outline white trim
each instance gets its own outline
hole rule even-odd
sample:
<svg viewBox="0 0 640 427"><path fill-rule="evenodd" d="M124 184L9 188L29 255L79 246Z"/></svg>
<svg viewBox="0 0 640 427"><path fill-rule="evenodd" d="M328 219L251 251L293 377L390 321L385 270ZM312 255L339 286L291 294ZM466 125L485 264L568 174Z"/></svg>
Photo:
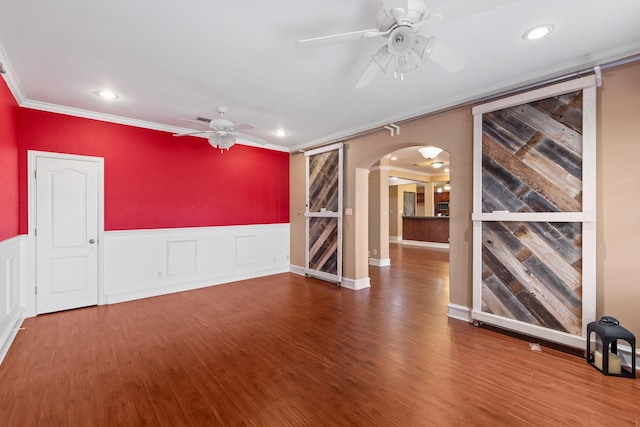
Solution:
<svg viewBox="0 0 640 427"><path fill-rule="evenodd" d="M369 258L369 262L368 262L370 266L381 267L386 267L391 265L391 261L390 258L380 259Z"/></svg>
<svg viewBox="0 0 640 427"><path fill-rule="evenodd" d="M128 126L153 130L175 134L192 132L194 129L166 125L158 123L114 115L54 104L38 101L27 100L20 103L20 106L25 108L84 118L111 123L126 125ZM290 152L288 148L281 146L270 144L259 144L239 137L236 143L244 145L270 149L275 151ZM191 135L192 137L203 138L207 139L207 135L202 135Z"/></svg>
<svg viewBox="0 0 640 427"><path fill-rule="evenodd" d="M342 269L343 237L344 193L344 146L341 142L311 150L304 153L306 165L305 180L305 255L305 274L309 276L314 276L332 282L341 283L342 279ZM309 200L310 196L309 192L310 182L309 178L310 168L310 157L331 151L338 151L338 201L337 212L321 210L320 212L312 212L309 210L310 202ZM310 260L309 256L310 248L310 218L336 218L337 222L337 263L336 274L328 273L310 268Z"/></svg>
<svg viewBox="0 0 640 427"><path fill-rule="evenodd" d="M507 97L473 107L472 112L473 115L478 115L519 105L579 90L596 86L596 78L593 74L585 77L569 81L548 86Z"/></svg>
<svg viewBox="0 0 640 427"><path fill-rule="evenodd" d="M302 276L305 276L305 269L303 266L299 266L291 264L289 267L289 272Z"/></svg>
<svg viewBox="0 0 640 427"><path fill-rule="evenodd" d="M0 242L0 292L4 297L2 306L0 309L0 362L1 364L18 332L25 317L24 302L24 297L23 299L25 278L24 272L26 239L24 235L18 235Z"/></svg>
<svg viewBox="0 0 640 427"><path fill-rule="evenodd" d="M245 280L288 272L288 267L278 267L270 269L260 270L253 271L249 273L237 274L227 276L220 278L208 279L191 282L185 282L177 284L129 292L115 294L106 296L106 304L111 304L146 298L199 289L207 287Z"/></svg>
<svg viewBox="0 0 640 427"><path fill-rule="evenodd" d="M8 87L14 97L16 101L20 106L24 103L26 98L22 89L16 77L16 74L1 43L0 44L0 60L6 72L3 76Z"/></svg>
<svg viewBox="0 0 640 427"><path fill-rule="evenodd" d="M54 159L96 162L98 170L98 210L97 229L98 285L98 305L105 305L104 276L104 158L91 156L28 150L28 166L27 170L28 176L28 223L27 246L29 270L27 284L27 316L35 316L37 312L35 293L37 279L35 274L37 262L35 229L36 225L36 180L35 175L37 158L42 157Z"/></svg>
<svg viewBox="0 0 640 427"><path fill-rule="evenodd" d="M402 236L389 236L389 242L392 243L401 243L402 241Z"/></svg>
<svg viewBox="0 0 640 427"><path fill-rule="evenodd" d="M632 364L631 363L632 352L631 351L631 347L626 345L618 345L617 347L618 353L622 358L625 366L631 368ZM636 353L635 355L636 359L636 372L640 372L640 354ZM586 339L585 341L585 349L586 347Z"/></svg>
<svg viewBox="0 0 640 427"><path fill-rule="evenodd" d="M595 212L593 210L586 212L514 212L496 211L489 213L472 213L472 221L505 221L528 222L581 222L585 223L590 222L595 222ZM583 182L583 188L587 186Z"/></svg>
<svg viewBox="0 0 640 427"><path fill-rule="evenodd" d="M369 171L390 171L391 169L391 167L386 165L375 165L370 168Z"/></svg>
<svg viewBox="0 0 640 427"><path fill-rule="evenodd" d="M596 165L596 77L592 75L586 77L541 88L473 107L474 140L473 153L473 242L472 272L473 294L473 318L492 323L497 326L554 341L574 347L580 347L584 341L583 337L488 313L482 312L482 222L495 221L549 222L567 222L582 223L582 322L581 335L586 337L586 328L588 323L595 320L596 306ZM582 185L582 210L578 212L543 212L521 213L500 211L489 213L482 213L482 114L527 103L579 90L583 90Z"/></svg>
<svg viewBox="0 0 640 427"><path fill-rule="evenodd" d="M328 145L313 149L304 152L304 155L308 157L313 155L320 154L326 152L335 150L342 149L344 145L343 143L336 143L334 144Z"/></svg>
<svg viewBox="0 0 640 427"><path fill-rule="evenodd" d="M575 348L586 348L586 341L584 337L563 332L549 328L536 325L480 311L474 309L471 314L473 319L508 330L539 338L549 341L558 343Z"/></svg>
<svg viewBox="0 0 640 427"><path fill-rule="evenodd" d="M402 168L391 165L388 170L391 172L397 172L406 173L427 178L432 178L430 177L443 175L446 173L442 173L438 174L436 173L432 174L419 171L412 170L410 169Z"/></svg>
<svg viewBox="0 0 640 427"><path fill-rule="evenodd" d="M435 249L440 249L449 250L450 246L448 243L430 242L410 240L402 240L400 243L404 245L411 246L416 246Z"/></svg>
<svg viewBox="0 0 640 427"><path fill-rule="evenodd" d="M0 363L1 365L14 340L18 333L25 318L23 309L13 316L9 323L10 325L10 331L9 329L5 335L4 333L0 342Z"/></svg>
<svg viewBox="0 0 640 427"><path fill-rule="evenodd" d="M290 224L285 223L226 226L110 231L105 232L105 292L107 303L113 303L183 291L258 277L290 272L289 258ZM189 250L172 250L173 244L179 244L190 242Z"/></svg>
<svg viewBox="0 0 640 427"><path fill-rule="evenodd" d="M353 279L343 277L342 279L341 286L344 288L356 291L366 289L371 287L370 278L368 277L355 280Z"/></svg>
<svg viewBox="0 0 640 427"><path fill-rule="evenodd" d="M464 306L450 303L448 305L447 316L451 318L464 321L468 323L472 322L471 312L471 308Z"/></svg>

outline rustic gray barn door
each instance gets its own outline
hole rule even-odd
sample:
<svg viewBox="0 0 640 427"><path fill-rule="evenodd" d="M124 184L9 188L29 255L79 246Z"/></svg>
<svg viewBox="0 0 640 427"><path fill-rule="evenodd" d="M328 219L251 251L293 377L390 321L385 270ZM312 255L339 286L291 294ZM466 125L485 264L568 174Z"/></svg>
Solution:
<svg viewBox="0 0 640 427"><path fill-rule="evenodd" d="M306 257L305 274L313 276L338 283L342 281L342 222L343 200L343 147L341 143L328 146L306 152L306 178L307 182L306 203Z"/></svg>
<svg viewBox="0 0 640 427"><path fill-rule="evenodd" d="M473 300L472 315L474 319L575 347L583 347L587 323L595 319L595 79L591 76L543 88L474 107L474 183L473 224L474 231Z"/></svg>

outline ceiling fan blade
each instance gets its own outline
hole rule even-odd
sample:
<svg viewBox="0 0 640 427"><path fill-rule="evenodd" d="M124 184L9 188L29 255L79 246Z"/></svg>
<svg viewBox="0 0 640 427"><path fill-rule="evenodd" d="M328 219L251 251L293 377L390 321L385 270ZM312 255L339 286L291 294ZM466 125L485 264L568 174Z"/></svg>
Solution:
<svg viewBox="0 0 640 427"><path fill-rule="evenodd" d="M234 132L230 133L238 138L242 139L262 145L265 145L269 142L265 140L254 136L242 133L236 132Z"/></svg>
<svg viewBox="0 0 640 427"><path fill-rule="evenodd" d="M173 136L178 137L194 135L203 134L209 134L212 132L210 131L193 131L195 132L190 132L173 134Z"/></svg>
<svg viewBox="0 0 640 427"><path fill-rule="evenodd" d="M429 56L429 59L450 73L454 73L460 71L468 64L468 60L464 57L436 39L434 43L433 48Z"/></svg>
<svg viewBox="0 0 640 427"><path fill-rule="evenodd" d="M412 27L415 31L420 31L423 26L428 25L437 25L443 23L443 15L438 13L432 13L427 15L420 21L415 23Z"/></svg>
<svg viewBox="0 0 640 427"><path fill-rule="evenodd" d="M378 64L372 59L361 75L355 86L357 88L361 88L366 86L370 84L376 76L380 69Z"/></svg>
<svg viewBox="0 0 640 427"><path fill-rule="evenodd" d="M377 29L366 29L368 30L363 30L320 37L300 40L296 42L296 47L306 48L311 47L320 46L333 43L356 40L377 35L380 33Z"/></svg>
<svg viewBox="0 0 640 427"><path fill-rule="evenodd" d="M185 119L180 119L180 120L192 123L198 124L203 126L210 127L209 122L199 121L201 120Z"/></svg>

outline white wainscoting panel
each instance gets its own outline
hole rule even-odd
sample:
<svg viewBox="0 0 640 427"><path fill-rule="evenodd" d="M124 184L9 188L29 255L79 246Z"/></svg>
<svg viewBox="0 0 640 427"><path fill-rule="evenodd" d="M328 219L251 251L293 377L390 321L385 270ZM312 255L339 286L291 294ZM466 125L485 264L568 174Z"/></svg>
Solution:
<svg viewBox="0 0 640 427"><path fill-rule="evenodd" d="M0 363L1 363L13 340L24 318L24 309L21 296L22 282L22 273L23 269L21 265L24 261L24 253L23 246L27 246L24 236L18 236L0 242Z"/></svg>
<svg viewBox="0 0 640 427"><path fill-rule="evenodd" d="M104 232L104 291L106 304L154 296L280 273L289 272L289 244L290 224L276 224L216 227L115 231Z"/></svg>
<svg viewBox="0 0 640 427"><path fill-rule="evenodd" d="M253 264L257 263L257 247L258 245L257 240L258 240L256 235L237 235L236 238L236 264L239 265L249 264Z"/></svg>
<svg viewBox="0 0 640 427"><path fill-rule="evenodd" d="M190 240L167 241L167 274L172 275L190 273L197 271L197 240Z"/></svg>

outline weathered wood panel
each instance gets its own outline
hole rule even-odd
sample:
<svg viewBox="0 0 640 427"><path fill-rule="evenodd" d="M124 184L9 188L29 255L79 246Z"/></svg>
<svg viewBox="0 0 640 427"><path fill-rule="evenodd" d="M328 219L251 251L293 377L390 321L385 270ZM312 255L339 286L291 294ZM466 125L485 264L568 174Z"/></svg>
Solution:
<svg viewBox="0 0 640 427"><path fill-rule="evenodd" d="M582 210L582 90L571 93L484 114L483 119L483 212L491 212L495 210L507 210L511 212L578 212Z"/></svg>
<svg viewBox="0 0 640 427"><path fill-rule="evenodd" d="M324 209L330 212L339 212L339 154L338 149L314 155L309 158L309 212L320 212ZM336 275L338 274L338 255L339 251L338 244L339 240L338 231L338 218L331 217L309 218L309 269Z"/></svg>
<svg viewBox="0 0 640 427"><path fill-rule="evenodd" d="M483 311L561 331L580 335L582 330L581 243L579 225L570 224L506 222L484 222L483 226L482 257L483 264L482 275L483 288L482 297L482 307Z"/></svg>
<svg viewBox="0 0 640 427"><path fill-rule="evenodd" d="M314 212L320 212L323 208L327 211L338 212L338 201L339 193L338 188L339 182L339 154L337 150L331 151L311 156L309 159L309 211Z"/></svg>
<svg viewBox="0 0 640 427"><path fill-rule="evenodd" d="M310 230L309 267L310 269L336 275L338 271L338 218L310 218L310 222L309 226Z"/></svg>

